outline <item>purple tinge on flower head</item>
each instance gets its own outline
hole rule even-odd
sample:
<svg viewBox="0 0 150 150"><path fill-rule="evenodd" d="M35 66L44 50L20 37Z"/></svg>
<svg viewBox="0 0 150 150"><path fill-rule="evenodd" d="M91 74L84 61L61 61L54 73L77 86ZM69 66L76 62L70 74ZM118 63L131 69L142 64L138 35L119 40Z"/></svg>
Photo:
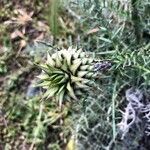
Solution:
<svg viewBox="0 0 150 150"><path fill-rule="evenodd" d="M99 62L95 64L94 65L94 71L103 71L108 69L112 66L111 62L107 61L102 61L104 62Z"/></svg>

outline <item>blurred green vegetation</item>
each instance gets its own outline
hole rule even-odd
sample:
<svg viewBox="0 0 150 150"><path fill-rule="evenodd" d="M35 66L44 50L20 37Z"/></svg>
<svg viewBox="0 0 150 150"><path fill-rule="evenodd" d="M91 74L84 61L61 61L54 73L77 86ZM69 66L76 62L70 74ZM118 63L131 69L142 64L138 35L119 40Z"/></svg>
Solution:
<svg viewBox="0 0 150 150"><path fill-rule="evenodd" d="M0 149L9 150L31 150L35 149L44 150L59 150L64 149L69 150L76 149L83 150L87 148L91 150L111 149L118 150L122 148L131 150L136 149L141 149L148 150L148 145L149 137L143 137L144 133L137 139L131 131L131 140L136 146L124 143L126 142L118 139L118 124L121 119L121 112L126 108L125 93L128 88L134 87L147 92L150 88L150 16L150 4L148 0L138 1L140 0L122 1L117 0L113 1L105 0L71 0L67 1L57 0L32 0L34 1L27 0L23 1L17 0L7 0L5 1L0 1ZM35 64L45 63L47 51L52 54L60 49L69 47L70 46L75 46L82 49L90 57L98 61L111 61L112 67L106 71L99 71L97 79L93 79L94 83L92 92L81 94L79 101L68 102L62 106L62 111L56 102L52 99L45 101L43 99L44 90L35 86L38 81L36 77L42 72ZM71 140L76 141L76 147L75 149ZM142 142L142 138L147 140Z"/></svg>

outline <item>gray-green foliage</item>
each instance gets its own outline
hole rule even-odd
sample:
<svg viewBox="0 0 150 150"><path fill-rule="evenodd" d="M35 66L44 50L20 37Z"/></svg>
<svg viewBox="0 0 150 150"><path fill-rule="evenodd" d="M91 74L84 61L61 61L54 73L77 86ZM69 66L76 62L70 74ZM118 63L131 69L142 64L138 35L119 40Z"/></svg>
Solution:
<svg viewBox="0 0 150 150"><path fill-rule="evenodd" d="M138 43L144 43L149 39L145 39L148 37L143 37L143 31L147 32L148 34L149 30L149 18L150 18L148 9L150 4L147 0L141 2L141 1L121 1L117 0L113 1L105 0L106 1L96 0L89 0L87 1L81 1L83 2L78 1L78 7L81 7L85 15L82 17L81 22L85 25L87 26L87 30L94 29L92 28L99 27L99 31L94 35L90 36L86 36L86 42L82 41L81 45L85 46L86 49L99 52L102 51L108 51L115 50L117 46L120 49L126 47L132 46L132 48L136 47ZM140 35L139 39L136 38ZM89 44L86 44L87 40Z"/></svg>
<svg viewBox="0 0 150 150"><path fill-rule="evenodd" d="M108 94L106 92L102 94L100 94L97 96L91 96L87 97L85 102L84 103L85 107L83 108L83 112L80 117L75 128L77 133L77 146L79 150L84 150L85 148L85 147L90 150L94 148L94 149L98 150L107 147L112 138L112 125L110 119L111 121L110 111L111 107L109 102L110 100ZM105 94L108 96L108 97L105 97ZM106 107L106 103L108 104Z"/></svg>
<svg viewBox="0 0 150 150"><path fill-rule="evenodd" d="M141 1L137 0L125 1L121 1L117 0L113 1L105 0L104 1L98 0L89 0L85 1L77 0L72 0L76 3L70 3L70 6L75 7L80 7L83 14L81 21L87 31L97 27L100 29L97 33L90 35L86 35L84 39L81 37L81 44L87 51L91 51L98 59L105 59L109 60L113 63L113 67L106 73L104 79L100 76L98 82L96 80L97 88L101 85L102 90L99 94L94 92L98 97L91 96L87 97L83 112L76 126L77 133L78 137L78 141L79 149L85 149L85 147L90 150L111 149L115 140L115 136L118 132L117 123L121 118L120 114L120 109L124 110L124 102L122 101L124 98L124 93L127 87L134 86L146 89L148 89L150 85L149 81L150 79L150 63L149 59L150 51L150 45L147 43L150 41L149 26L149 21L150 15L148 9L150 5L148 0ZM133 141L135 140L132 136L130 140L138 145L138 141ZM106 89L107 94L103 93ZM114 149L118 149L115 146ZM130 146L129 149L133 149Z"/></svg>

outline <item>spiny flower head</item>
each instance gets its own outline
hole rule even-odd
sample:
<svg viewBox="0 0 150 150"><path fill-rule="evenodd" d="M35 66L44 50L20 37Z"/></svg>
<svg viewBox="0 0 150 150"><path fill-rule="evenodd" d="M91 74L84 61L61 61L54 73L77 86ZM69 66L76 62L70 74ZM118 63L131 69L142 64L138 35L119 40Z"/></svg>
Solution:
<svg viewBox="0 0 150 150"><path fill-rule="evenodd" d="M40 65L40 66L43 70L41 74L37 77L40 78L41 83L38 85L43 87L46 91L44 95L44 97L48 99L54 97L58 101L60 106L62 105L63 101L72 99L77 100L78 96L82 95L81 89L87 89L91 83L91 79L96 77L96 73L94 71L94 67L93 62L95 61L91 58L86 57L86 53L81 50L83 49L78 49L70 47L69 49L63 49L51 55L47 54L47 60L45 64Z"/></svg>

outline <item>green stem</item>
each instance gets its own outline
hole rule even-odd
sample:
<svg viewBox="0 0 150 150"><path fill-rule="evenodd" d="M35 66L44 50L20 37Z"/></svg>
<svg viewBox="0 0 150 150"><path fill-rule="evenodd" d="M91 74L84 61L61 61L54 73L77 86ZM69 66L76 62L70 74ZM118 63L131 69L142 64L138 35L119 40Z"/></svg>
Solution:
<svg viewBox="0 0 150 150"><path fill-rule="evenodd" d="M138 0L131 0L132 10L132 19L134 27L134 32L136 39L137 44L141 43L142 37L142 33L140 19L139 13L137 8L138 6Z"/></svg>
<svg viewBox="0 0 150 150"><path fill-rule="evenodd" d="M112 99L112 121L113 135L113 140L115 140L116 134L116 129L115 116L115 100L117 96L116 88L117 86L117 78L116 76L116 81L114 85Z"/></svg>

